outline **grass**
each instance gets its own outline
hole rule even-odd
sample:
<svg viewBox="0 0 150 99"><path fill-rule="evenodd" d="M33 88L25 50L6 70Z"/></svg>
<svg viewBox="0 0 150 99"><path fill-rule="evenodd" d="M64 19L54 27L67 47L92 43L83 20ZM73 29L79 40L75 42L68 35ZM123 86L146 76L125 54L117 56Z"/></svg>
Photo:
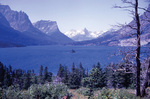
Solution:
<svg viewBox="0 0 150 99"><path fill-rule="evenodd" d="M71 99L87 99L89 98L81 94L77 93L78 92L74 89L69 89L69 92L71 92L73 96L72 97Z"/></svg>
<svg viewBox="0 0 150 99"><path fill-rule="evenodd" d="M110 89L104 88L100 90L98 90L93 92L93 95L90 99L150 99L145 97L145 98L136 97L135 95L136 91L132 89L118 89L114 90L116 89ZM88 96L85 94L88 89L89 88L82 88L84 87L81 88L76 90L74 89L72 89L68 90L72 93L73 97L70 99L89 99Z"/></svg>

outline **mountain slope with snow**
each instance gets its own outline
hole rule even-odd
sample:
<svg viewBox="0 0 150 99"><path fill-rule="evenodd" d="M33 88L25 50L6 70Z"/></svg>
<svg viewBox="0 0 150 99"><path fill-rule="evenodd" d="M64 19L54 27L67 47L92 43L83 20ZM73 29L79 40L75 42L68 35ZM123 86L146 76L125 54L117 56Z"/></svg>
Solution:
<svg viewBox="0 0 150 99"><path fill-rule="evenodd" d="M90 31L85 28L86 29L80 30L71 30L67 32L63 33L75 41L81 41L90 40L96 38L102 34L104 32L94 32Z"/></svg>
<svg viewBox="0 0 150 99"><path fill-rule="evenodd" d="M131 28L132 27L128 27L131 26L135 28L136 28L136 21L134 20L133 19L130 23L115 31L108 31L102 34L102 35L95 39L86 41L78 42L73 43L72 45L97 45L114 46L137 46L136 43L137 43L136 30ZM140 16L141 28L141 45L143 46L145 45L149 45L150 43L150 13L148 12L143 12L145 13ZM150 4L147 10L150 11Z"/></svg>

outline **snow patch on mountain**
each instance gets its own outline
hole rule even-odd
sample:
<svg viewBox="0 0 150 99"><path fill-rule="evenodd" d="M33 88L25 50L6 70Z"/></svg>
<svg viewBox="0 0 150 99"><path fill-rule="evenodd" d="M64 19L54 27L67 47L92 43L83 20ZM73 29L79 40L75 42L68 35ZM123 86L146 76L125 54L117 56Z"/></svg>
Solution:
<svg viewBox="0 0 150 99"><path fill-rule="evenodd" d="M96 31L92 32L94 31L90 31L85 28L86 29L80 30L71 30L64 33L66 35L75 41L81 41L90 40L98 37L104 33L103 31L98 32Z"/></svg>
<svg viewBox="0 0 150 99"><path fill-rule="evenodd" d="M121 42L117 45L122 46L138 46L136 45L137 43L137 38L135 37L136 38L132 38L120 40L119 41ZM141 36L141 44L142 46L147 45L150 41L149 37L150 39L150 35L148 34L144 34L142 35Z"/></svg>

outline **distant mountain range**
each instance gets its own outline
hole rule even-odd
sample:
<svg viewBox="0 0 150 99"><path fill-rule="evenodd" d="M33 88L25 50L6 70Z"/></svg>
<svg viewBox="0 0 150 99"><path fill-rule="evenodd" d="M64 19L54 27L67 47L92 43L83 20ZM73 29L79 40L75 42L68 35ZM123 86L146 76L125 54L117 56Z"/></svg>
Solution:
<svg viewBox="0 0 150 99"><path fill-rule="evenodd" d="M80 41L91 40L96 38L100 36L103 32L102 31L100 32L95 32L97 31L94 32L90 31L85 28L86 29L80 30L71 30L67 32L63 33L75 41Z"/></svg>
<svg viewBox="0 0 150 99"><path fill-rule="evenodd" d="M135 36L136 30L134 30L130 27L129 26L129 25L133 27L134 29L136 22L135 24L135 20L132 21L128 24L117 30L113 30L113 29L104 33L97 38L95 39L79 42L75 42L70 45L97 45L114 46L136 46L136 34ZM150 43L150 13L148 12L143 13L140 17L141 25L141 30L142 34L141 35L141 45L149 45ZM150 4L147 10L150 11Z"/></svg>
<svg viewBox="0 0 150 99"><path fill-rule="evenodd" d="M102 32L92 32L86 29L86 28L82 30L78 31L79 30L72 30L65 33L62 33L59 29L56 21L44 20L42 20L32 24L27 14L21 11L19 12L11 10L11 8L7 5L1 5L0 3L0 47L7 47L20 46L39 45L65 44L68 45L96 45L115 46L135 46L136 44L136 35L130 35L135 33L136 31L127 26L123 26L123 27L117 30L112 29L104 33ZM142 30L141 39L141 44L144 45L150 45L150 13L146 12L140 16L141 24L141 32ZM135 19L128 24L126 25L131 25L135 28ZM147 10L149 10L150 11L150 5ZM74 41L79 41L77 42Z"/></svg>
<svg viewBox="0 0 150 99"><path fill-rule="evenodd" d="M59 44L70 43L74 41L72 40L60 32L58 28L57 25L58 24L53 24L46 28L50 28L49 30L49 32L53 33L50 36L49 33L44 33L44 30L39 30L38 28L34 27L30 20L29 19L27 14L21 11L19 12L11 10L9 6L7 5L0 5L1 24L0 31L1 31L0 34L1 35L0 40L0 45L4 46L11 45L9 46L17 45L21 46L34 45L44 45L55 44ZM57 27L56 30L52 29L54 30L50 29L53 28L51 27ZM3 38L7 38L7 40L5 39ZM48 22L50 23L49 20Z"/></svg>

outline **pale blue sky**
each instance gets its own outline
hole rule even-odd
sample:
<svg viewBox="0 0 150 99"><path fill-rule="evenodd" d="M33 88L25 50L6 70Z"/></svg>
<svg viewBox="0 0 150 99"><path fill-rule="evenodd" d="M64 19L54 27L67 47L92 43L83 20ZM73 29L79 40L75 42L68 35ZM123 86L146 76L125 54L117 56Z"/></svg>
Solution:
<svg viewBox="0 0 150 99"><path fill-rule="evenodd" d="M19 11L21 10L28 14L29 18L30 18L31 22L35 22L39 20L48 20L57 21L59 28L62 32L65 32L70 30L73 29L79 30L85 28L85 26L88 30L95 31L105 31L111 28L112 26L110 25L114 25L118 23L122 23L129 22L132 20L132 16L127 12L124 12L124 11L120 9L116 9L112 8L114 4L122 5L120 1L122 0L0 0L0 3L10 6L12 10L16 10ZM140 1L140 5L146 7L148 6L148 3L143 0L138 0Z"/></svg>

